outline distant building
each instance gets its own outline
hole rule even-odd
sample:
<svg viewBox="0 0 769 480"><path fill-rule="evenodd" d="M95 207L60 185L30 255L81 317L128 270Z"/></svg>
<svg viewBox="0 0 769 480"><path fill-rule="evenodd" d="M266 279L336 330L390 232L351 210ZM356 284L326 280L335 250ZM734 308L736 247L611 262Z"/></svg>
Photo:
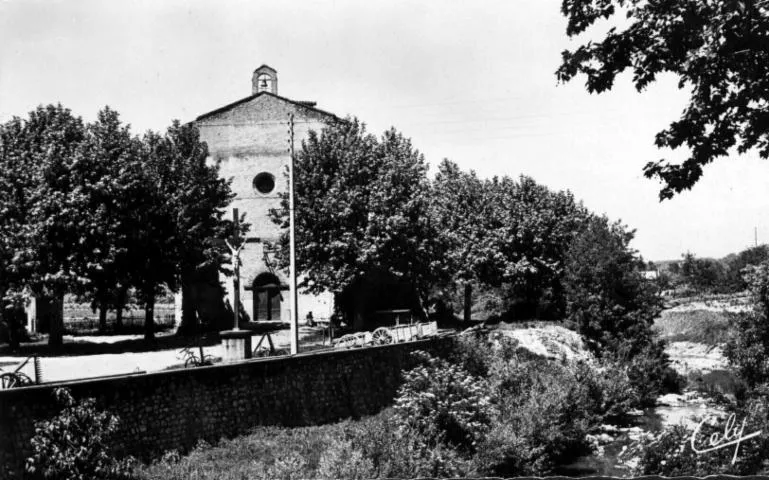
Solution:
<svg viewBox="0 0 769 480"><path fill-rule="evenodd" d="M641 273L645 280L655 280L659 278L659 271L657 270L649 270L645 271L642 271Z"/></svg>
<svg viewBox="0 0 769 480"><path fill-rule="evenodd" d="M286 170L290 160L288 127L289 113L294 115L295 146L298 150L310 130L320 131L326 124L339 120L336 116L317 108L315 102L292 100L278 95L277 71L265 64L253 71L251 95L199 116L194 122L200 130L201 139L208 144L211 160L219 163L221 177L233 179L231 186L236 196L228 210L229 216L233 207L246 214L245 221L251 225L246 244L241 253L241 304L251 321L276 320L289 321L288 282L285 273L272 267L273 256L266 248L265 242L277 241L281 233L280 228L269 219L268 210L280 207L279 194L287 191ZM330 317L333 307L333 297L330 293L317 296L300 294L298 310L301 323L310 311L315 319ZM228 278L225 283L227 300L232 305L232 283Z"/></svg>

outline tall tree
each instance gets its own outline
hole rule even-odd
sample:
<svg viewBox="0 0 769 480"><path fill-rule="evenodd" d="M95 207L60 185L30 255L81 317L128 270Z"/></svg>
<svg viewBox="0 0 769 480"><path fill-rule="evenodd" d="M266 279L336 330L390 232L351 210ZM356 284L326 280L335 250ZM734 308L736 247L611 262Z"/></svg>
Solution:
<svg viewBox="0 0 769 480"><path fill-rule="evenodd" d="M632 71L635 88L641 92L662 73L671 72L679 77L679 87L691 90L689 103L678 120L657 134L655 142L658 147L675 149L684 146L689 150L689 157L681 164L672 164L664 160L649 163L644 167L646 177L659 179L663 185L659 198L666 199L693 186L701 177L703 167L716 159L727 155L735 148L741 154L755 148L763 159L769 157L769 24L769 3L755 0L688 0L666 1L626 0L563 0L561 10L568 20L566 32L571 38L584 33L600 20L628 26L610 28L601 41L588 41L574 50L562 52L563 62L556 75L565 83L579 74L585 74L587 91L600 93L611 89L617 76L626 70Z"/></svg>
<svg viewBox="0 0 769 480"><path fill-rule="evenodd" d="M15 349L19 347L21 327L19 311L23 308L23 280L30 270L32 255L29 245L31 241L28 221L31 209L29 194L35 183L35 177L29 156L24 154L26 133L24 123L21 118L16 117L0 126L0 300L2 304L0 311L0 320L8 331L11 348Z"/></svg>
<svg viewBox="0 0 769 480"><path fill-rule="evenodd" d="M569 249L565 267L564 284L566 296L568 321L588 340L588 344L596 353L619 352L629 357L636 355L653 343L652 323L660 310L660 301L653 284L644 280L640 272L643 265L629 244L635 234L619 223L610 223L607 218L594 216L574 240Z"/></svg>
<svg viewBox="0 0 769 480"><path fill-rule="evenodd" d="M455 283L461 285L464 291L463 300L463 317L465 321L470 320L473 283L493 283L488 277L496 260L494 246L489 237L502 226L498 206L492 199L488 183L478 178L474 171L464 172L459 169L458 165L448 160L443 160L438 168L438 172L432 184L430 203L431 222L440 229L440 238L444 243L443 248L445 252L442 263L444 271L443 278L449 280L449 288L453 289Z"/></svg>
<svg viewBox="0 0 769 480"><path fill-rule="evenodd" d="M173 291L177 290L177 280L176 269L179 240L176 236L176 230L173 205L165 195L174 187L173 171L164 154L165 145L163 137L153 132L147 132L142 139L143 146L142 155L133 161L127 168L125 173L132 179L128 193L129 203L133 211L132 246L130 257L133 267L131 273L131 284L135 286L138 300L144 306L145 316L145 339L151 342L154 338L154 310L156 298L166 287Z"/></svg>
<svg viewBox="0 0 769 480"><path fill-rule="evenodd" d="M74 267L74 252L81 248L78 227L82 217L77 209L75 186L70 172L81 157L78 153L84 138L84 128L82 120L60 105L38 106L26 120L13 119L4 129L3 170L4 183L13 184L5 198L9 202L3 224L12 229L5 232L8 236L6 242L14 251L11 264L5 266L8 273L18 281L13 288L5 291L6 301L11 297L18 299L22 289L28 289L36 296L60 300L70 287L82 281ZM50 315L49 344L56 347L62 344L63 326L61 315Z"/></svg>
<svg viewBox="0 0 769 480"><path fill-rule="evenodd" d="M429 187L426 175L427 167L421 154L413 149L409 140L393 129L385 132L380 140L365 131L364 125L354 119L326 126L320 133L311 131L295 161L295 193L297 253L298 270L304 275L300 287L314 293L329 291L336 293L339 306L360 326L372 292L369 280L382 281L389 278L409 287L418 298L419 306L424 309L434 268L435 231L427 215ZM288 197L284 195L282 209L273 212L273 220L287 228ZM283 248L278 256L282 266L287 265L287 231L281 238Z"/></svg>
<svg viewBox="0 0 769 480"><path fill-rule="evenodd" d="M134 268L132 284L136 286L140 301L145 306L145 338L151 340L154 336L154 312L155 298L165 287L175 292L181 288L188 301L192 296L191 287L204 273L213 271L227 259L225 248L217 239L222 239L231 234L232 222L223 218L224 210L233 197L228 181L219 178L217 165L207 165L208 147L200 141L197 128L193 125L182 125L175 120L163 136L150 132L143 137L144 151L140 161L133 164L128 174L138 180L132 184L133 191L129 195L133 199L135 216L133 262ZM195 308L187 304L183 332L195 332L197 328Z"/></svg>
<svg viewBox="0 0 769 480"><path fill-rule="evenodd" d="M198 333L198 318L193 287L195 283L205 280L210 277L216 279L219 266L229 261L229 253L220 240L232 235L233 223L224 217L225 209L234 197L230 187L230 181L220 178L217 164L207 165L208 150L206 144L200 141L198 128L191 124L182 125L176 120L168 129L162 149L162 155L166 163L171 166L170 173L174 180L166 184L172 188L165 192L166 202L173 208L177 250L176 282L181 290L183 302L180 333Z"/></svg>
<svg viewBox="0 0 769 480"><path fill-rule="evenodd" d="M496 232L494 242L498 257L504 260L498 267L499 284L504 284L509 308L518 315L533 316L540 318L559 318L563 315L565 306L561 283L567 251L574 237L584 226L589 215L586 209L576 201L570 192L554 192L529 177L522 176L517 183L508 178L495 179L490 188L497 191L497 202L502 213L502 228Z"/></svg>
<svg viewBox="0 0 769 480"><path fill-rule="evenodd" d="M102 330L106 327L106 312L112 308L121 311L125 302L125 293L129 286L130 264L128 254L131 247L129 218L135 214L130 208L130 202L123 194L126 183L132 181L126 174L128 165L139 157L141 146L138 139L131 135L129 126L123 125L117 112L107 107L98 113L96 121L87 125L85 140L78 152L78 161L73 164L69 173L73 178L72 202L81 217L78 223L80 247L73 251L75 269L86 281L74 287L73 291L87 296L92 299L92 307L99 312L99 325Z"/></svg>

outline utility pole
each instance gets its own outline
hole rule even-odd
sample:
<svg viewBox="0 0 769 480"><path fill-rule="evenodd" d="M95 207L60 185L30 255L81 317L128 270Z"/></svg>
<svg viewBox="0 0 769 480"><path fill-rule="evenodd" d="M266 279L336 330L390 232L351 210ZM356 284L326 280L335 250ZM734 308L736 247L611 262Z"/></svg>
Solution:
<svg viewBox="0 0 769 480"><path fill-rule="evenodd" d="M289 168L289 248L290 261L289 278L290 291L289 293L290 299L290 353L293 355L298 353L298 311L296 269L295 217L294 182L294 116L292 112L289 115L289 150L290 155Z"/></svg>
<svg viewBox="0 0 769 480"><path fill-rule="evenodd" d="M757 239L757 227L754 227L754 246L756 247L758 246Z"/></svg>

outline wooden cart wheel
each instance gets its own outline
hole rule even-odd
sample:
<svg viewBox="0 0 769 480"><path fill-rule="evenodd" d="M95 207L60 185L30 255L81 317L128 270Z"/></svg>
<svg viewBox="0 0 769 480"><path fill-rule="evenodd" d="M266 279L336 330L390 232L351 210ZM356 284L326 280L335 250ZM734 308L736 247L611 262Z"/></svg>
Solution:
<svg viewBox="0 0 769 480"><path fill-rule="evenodd" d="M357 340L355 335L347 334L339 338L336 342L335 346L342 348L347 348L355 346Z"/></svg>
<svg viewBox="0 0 769 480"><path fill-rule="evenodd" d="M261 358L270 356L270 352L269 348L261 347L257 347L253 352L253 357L257 358Z"/></svg>
<svg viewBox="0 0 769 480"><path fill-rule="evenodd" d="M33 383L31 379L26 375L22 373L18 372L7 372L0 375L0 388L5 389L17 388L22 386L29 385Z"/></svg>
<svg viewBox="0 0 769 480"><path fill-rule="evenodd" d="M380 327L375 330L372 335L372 343L375 345L382 345L394 343L394 339L392 334L388 328L384 327Z"/></svg>
<svg viewBox="0 0 769 480"><path fill-rule="evenodd" d="M355 346L358 347L362 347L371 342L370 332L360 332L356 334L355 335Z"/></svg>

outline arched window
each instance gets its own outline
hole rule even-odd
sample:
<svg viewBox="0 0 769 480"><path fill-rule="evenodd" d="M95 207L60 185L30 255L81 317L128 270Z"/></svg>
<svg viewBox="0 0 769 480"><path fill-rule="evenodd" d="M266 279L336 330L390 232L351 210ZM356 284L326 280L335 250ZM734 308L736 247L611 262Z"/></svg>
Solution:
<svg viewBox="0 0 769 480"><path fill-rule="evenodd" d="M253 283L253 309L255 321L276 320L280 320L280 315L281 305L283 298L281 291L283 289L278 278L274 275L270 273L262 273L256 277Z"/></svg>

